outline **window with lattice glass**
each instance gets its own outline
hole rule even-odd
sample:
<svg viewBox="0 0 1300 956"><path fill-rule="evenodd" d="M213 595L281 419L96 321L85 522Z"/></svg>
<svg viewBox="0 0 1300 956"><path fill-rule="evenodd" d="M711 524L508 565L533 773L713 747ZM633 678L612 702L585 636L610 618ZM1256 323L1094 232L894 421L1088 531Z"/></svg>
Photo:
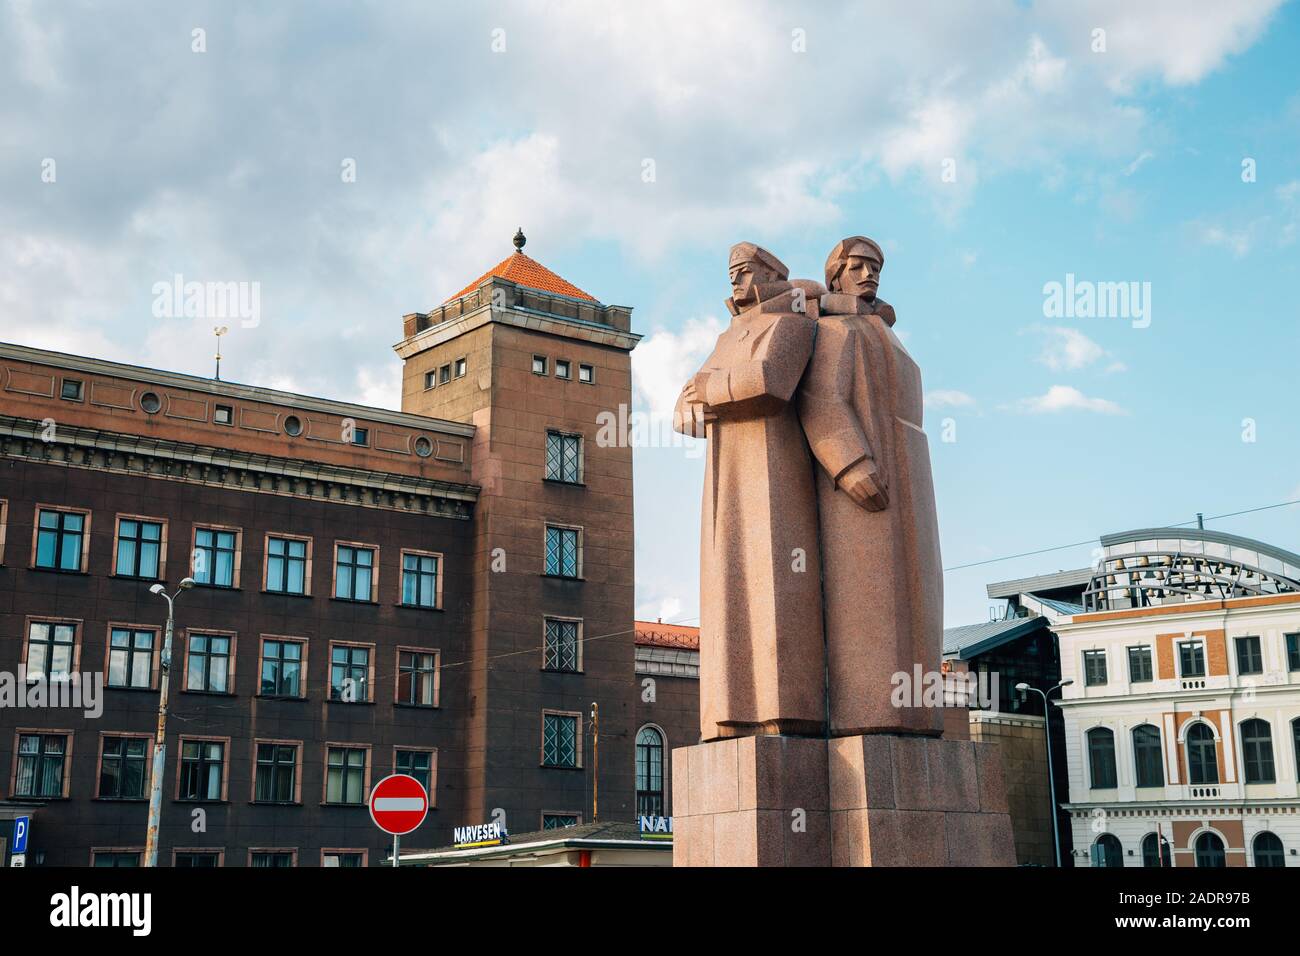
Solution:
<svg viewBox="0 0 1300 956"><path fill-rule="evenodd" d="M375 564L375 549L338 545L336 555L336 568L335 599L366 602L372 600L373 571Z"/></svg>
<svg viewBox="0 0 1300 956"><path fill-rule="evenodd" d="M352 804L359 805L365 802L365 784L366 750L359 748L328 748L327 764L326 802L333 804Z"/></svg>
<svg viewBox="0 0 1300 956"><path fill-rule="evenodd" d="M85 513L41 509L38 513L38 525L35 566L42 569L77 572L82 570L83 544L86 527L86 517Z"/></svg>
<svg viewBox="0 0 1300 956"><path fill-rule="evenodd" d="M405 552L403 556L402 589L402 603L407 606L430 608L437 608L439 560L438 556L434 555Z"/></svg>
<svg viewBox="0 0 1300 956"><path fill-rule="evenodd" d="M296 803L296 782L298 747L293 744L269 743L258 743L256 753L255 800L262 803Z"/></svg>
<svg viewBox="0 0 1300 956"><path fill-rule="evenodd" d="M227 693L229 689L231 637L224 635L190 634L188 640L186 690L216 693Z"/></svg>
<svg viewBox="0 0 1300 956"><path fill-rule="evenodd" d="M19 736L17 765L14 784L13 796L23 797L56 798L63 796L64 779L66 767L65 762L68 741L66 735L48 734L32 734Z"/></svg>
<svg viewBox="0 0 1300 956"><path fill-rule="evenodd" d="M577 484L581 479L581 465L582 443L581 437L552 431L547 433L546 479Z"/></svg>
<svg viewBox="0 0 1300 956"><path fill-rule="evenodd" d="M544 714L543 743L543 764L547 766L573 768L577 766L578 717L572 715L552 714Z"/></svg>
<svg viewBox="0 0 1300 956"><path fill-rule="evenodd" d="M139 799L145 796L146 767L148 739L141 737L124 737L111 736L103 738L99 786L97 796L102 799Z"/></svg>
<svg viewBox="0 0 1300 956"><path fill-rule="evenodd" d="M659 731L653 727L643 727L638 733L636 740L636 787L638 815L661 816L664 812L663 764L664 741Z"/></svg>
<svg viewBox="0 0 1300 956"><path fill-rule="evenodd" d="M304 643L297 641L265 640L262 645L260 696L297 698L303 696L302 665Z"/></svg>
<svg viewBox="0 0 1300 956"><path fill-rule="evenodd" d="M437 654L413 651L399 651L398 683L398 701L407 705L432 707L436 705L436 696Z"/></svg>
<svg viewBox="0 0 1300 956"><path fill-rule="evenodd" d="M579 624L575 621L546 618L545 623L545 652L544 667L549 670L576 672L578 670Z"/></svg>
<svg viewBox="0 0 1300 956"><path fill-rule="evenodd" d="M195 531L195 543L191 560L192 565L191 574L197 584L228 588L234 586L234 571L237 548L237 536L235 532L208 528L200 528Z"/></svg>
<svg viewBox="0 0 1300 956"><path fill-rule="evenodd" d="M76 627L72 624L43 621L32 621L29 627L26 672L28 679L43 678L50 680L65 680L69 678L72 668L75 649Z"/></svg>
<svg viewBox="0 0 1300 956"><path fill-rule="evenodd" d="M579 572L579 531L575 529L547 526L546 531L546 574L557 576L576 578Z"/></svg>
<svg viewBox="0 0 1300 956"><path fill-rule="evenodd" d="M356 702L369 701L369 675L370 651L368 647L347 645L336 645L331 648L331 685L330 696L333 701Z"/></svg>
<svg viewBox="0 0 1300 956"><path fill-rule="evenodd" d="M159 576L163 529L162 522L157 522L123 518L119 520L118 531L116 572L117 576L156 580Z"/></svg>
<svg viewBox="0 0 1300 956"><path fill-rule="evenodd" d="M1083 656L1085 679L1085 686L1092 686L1103 685L1107 683L1107 672L1106 655L1103 650L1084 650Z"/></svg>
<svg viewBox="0 0 1300 956"><path fill-rule="evenodd" d="M265 588L269 592L304 595L306 591L306 573L308 546L306 540L271 537L267 541L266 576Z"/></svg>
<svg viewBox="0 0 1300 956"><path fill-rule="evenodd" d="M222 799L225 749L224 742L196 740L183 740L181 750L181 770L179 799L193 801L216 801Z"/></svg>
<svg viewBox="0 0 1300 956"><path fill-rule="evenodd" d="M142 689L152 687L152 667L156 632L147 629L113 628L111 632L107 683L109 687Z"/></svg>
<svg viewBox="0 0 1300 956"><path fill-rule="evenodd" d="M1148 646L1136 646L1128 648L1130 683L1149 682L1153 681L1152 649Z"/></svg>
<svg viewBox="0 0 1300 956"><path fill-rule="evenodd" d="M433 754L429 751L398 749L395 754L395 773L408 775L419 781L424 788L431 804L433 803L432 778L432 764Z"/></svg>

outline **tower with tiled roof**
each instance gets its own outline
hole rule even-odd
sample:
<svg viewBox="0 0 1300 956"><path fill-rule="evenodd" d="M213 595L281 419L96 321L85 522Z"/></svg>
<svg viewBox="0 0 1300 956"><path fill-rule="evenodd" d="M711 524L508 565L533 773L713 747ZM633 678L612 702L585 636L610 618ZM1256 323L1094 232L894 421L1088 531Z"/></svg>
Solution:
<svg viewBox="0 0 1300 956"><path fill-rule="evenodd" d="M600 707L600 819L631 819L634 809L634 698L632 450L626 442L597 441L604 415L624 422L631 403L630 353L640 338L630 328L631 308L605 304L524 253L522 229L514 236L514 252L431 311L407 314L397 352L404 362L402 410L476 425L469 469L481 492L475 515L474 592L471 611L470 698L464 707L466 748L461 774L470 818L454 824L485 822L502 808L509 828L522 833L575 816L590 823L592 808L591 704ZM568 730L575 731L576 768L551 766Z"/></svg>

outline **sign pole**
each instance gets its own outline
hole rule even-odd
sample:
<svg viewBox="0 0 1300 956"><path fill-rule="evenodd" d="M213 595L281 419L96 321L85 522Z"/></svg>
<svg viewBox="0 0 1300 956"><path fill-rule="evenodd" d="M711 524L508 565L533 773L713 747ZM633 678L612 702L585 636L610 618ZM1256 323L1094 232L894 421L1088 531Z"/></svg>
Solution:
<svg viewBox="0 0 1300 956"><path fill-rule="evenodd" d="M394 834L393 843L393 862L392 864L395 869L399 864L400 836Z"/></svg>

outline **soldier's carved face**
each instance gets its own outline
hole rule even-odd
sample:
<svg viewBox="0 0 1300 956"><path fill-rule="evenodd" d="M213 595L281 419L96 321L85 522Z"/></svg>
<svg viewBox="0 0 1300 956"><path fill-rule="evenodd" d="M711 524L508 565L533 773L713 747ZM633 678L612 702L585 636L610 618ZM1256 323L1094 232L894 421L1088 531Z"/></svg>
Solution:
<svg viewBox="0 0 1300 956"><path fill-rule="evenodd" d="M737 307L744 308L758 303L757 286L775 281L777 273L756 261L746 261L730 267L730 279L733 291L733 300Z"/></svg>
<svg viewBox="0 0 1300 956"><path fill-rule="evenodd" d="M847 262L839 277L840 292L863 296L869 299L874 299L878 291L880 274L883 265L880 259L869 252L865 254L852 254L848 257Z"/></svg>

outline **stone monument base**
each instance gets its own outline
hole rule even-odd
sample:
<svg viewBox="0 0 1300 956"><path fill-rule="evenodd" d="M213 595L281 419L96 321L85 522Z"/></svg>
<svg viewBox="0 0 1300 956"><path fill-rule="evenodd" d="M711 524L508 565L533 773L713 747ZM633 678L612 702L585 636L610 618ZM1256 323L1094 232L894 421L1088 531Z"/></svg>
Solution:
<svg viewBox="0 0 1300 956"><path fill-rule="evenodd" d="M715 741L673 750L672 770L675 866L1014 866L1016 861L1001 761L996 744L915 736L879 734L830 739L781 736L757 736Z"/></svg>

